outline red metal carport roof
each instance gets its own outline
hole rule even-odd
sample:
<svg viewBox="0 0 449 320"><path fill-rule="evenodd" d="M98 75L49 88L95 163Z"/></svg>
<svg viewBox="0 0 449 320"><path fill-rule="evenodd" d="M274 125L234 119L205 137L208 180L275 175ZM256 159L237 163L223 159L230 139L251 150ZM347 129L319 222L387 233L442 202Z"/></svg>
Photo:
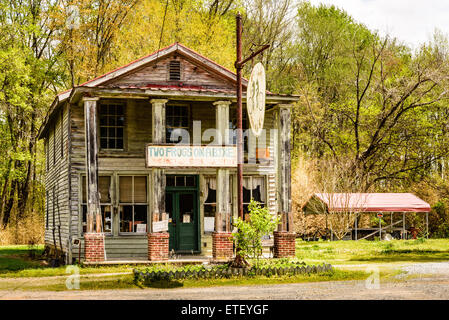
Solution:
<svg viewBox="0 0 449 320"><path fill-rule="evenodd" d="M430 212L431 208L430 205L413 194L409 193L316 193L314 196L326 204L327 207L330 212L345 212L349 211L354 212Z"/></svg>

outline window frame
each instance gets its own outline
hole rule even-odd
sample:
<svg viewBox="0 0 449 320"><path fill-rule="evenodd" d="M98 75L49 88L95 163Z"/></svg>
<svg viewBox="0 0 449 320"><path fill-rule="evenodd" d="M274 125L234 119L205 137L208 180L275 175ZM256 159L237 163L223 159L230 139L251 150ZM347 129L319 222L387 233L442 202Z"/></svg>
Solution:
<svg viewBox="0 0 449 320"><path fill-rule="evenodd" d="M233 218L234 207L233 186L232 188L234 179L232 175L230 173L229 178L230 194L229 201L229 205L230 211L229 211L231 220L231 224L232 226ZM211 206L215 208L215 212L216 214L217 204L217 192L215 189L216 197L215 202L207 202L207 197L202 204L203 218L203 220L206 216L205 206ZM217 175L205 175L203 180L207 185L207 179L217 179ZM215 230L215 222L214 225L214 231L205 231L203 227L203 234L208 235L212 234ZM215 218L215 214L213 217Z"/></svg>
<svg viewBox="0 0 449 320"><path fill-rule="evenodd" d="M116 201L117 205L118 213L117 211L118 227L117 233L120 237L120 235L143 235L147 234L150 229L149 222L150 222L149 215L150 206L149 191L149 185L150 183L148 174L143 174L123 173L119 172L117 175L116 193L117 197ZM134 226L134 220L135 216L134 207L135 205L141 206L145 205L147 208L146 213L147 223L146 221L147 228L147 232L122 232L120 227L121 221L121 213L120 206L133 206L132 220ZM145 177L146 181L146 203L134 203L134 177ZM132 203L126 202L120 202L120 177L132 177Z"/></svg>
<svg viewBox="0 0 449 320"><path fill-rule="evenodd" d="M44 147L45 145L46 161L46 170L48 173L50 165L49 160L50 162L50 154L49 156L50 150L49 146L50 142L50 135L49 133L48 137L45 142Z"/></svg>
<svg viewBox="0 0 449 320"><path fill-rule="evenodd" d="M54 119L52 128L53 134L53 165L57 164L56 163L56 119L55 121Z"/></svg>
<svg viewBox="0 0 449 320"><path fill-rule="evenodd" d="M261 207L267 207L268 203L268 191L267 176L265 175L245 175L244 174L243 179L248 178L250 178L250 183L252 186L252 182L253 178L262 178L264 183L265 191L264 198L265 196L265 202L261 202L259 203L263 206ZM243 197L242 196L243 206L244 208L250 204L250 202L246 202L243 201ZM253 189L249 189L250 191L250 201L253 199ZM249 213L244 213L247 214Z"/></svg>
<svg viewBox="0 0 449 320"><path fill-rule="evenodd" d="M49 226L49 192L47 189L46 194L46 225L45 229L48 230Z"/></svg>
<svg viewBox="0 0 449 320"><path fill-rule="evenodd" d="M80 183L80 187L79 202L80 203L79 210L79 234L82 235L84 234L84 226L83 211L86 206L86 226L87 224L87 193L86 196L86 202L84 202L83 195L85 191L88 192L86 187L87 183L87 174L81 174L79 178ZM110 173L102 173L97 176L100 177L109 177L110 181L109 190L111 190L110 195L110 202L100 202L100 211L102 206L109 206L110 210L111 222L110 220L111 227L110 231L106 232L103 230L106 236L110 236L114 234L114 199L113 197L114 191L110 189L114 188L114 184L113 179L114 179L114 175ZM86 183L84 185L83 180L85 179Z"/></svg>
<svg viewBox="0 0 449 320"><path fill-rule="evenodd" d="M97 119L97 126L98 130L97 135L99 150L101 152L121 152L126 151L126 143L127 137L126 133L127 123L127 107L128 105L126 101L120 100L101 100L98 102ZM116 125L112 126L108 125L101 125L102 107L111 105L118 105L122 106L123 113L123 125L121 126ZM122 148L106 148L101 148L101 142L102 138L107 138L107 145L110 139L109 134L109 128L123 128L122 144ZM101 136L101 131L102 127L107 129L107 136L105 137ZM117 135L112 139L117 140ZM106 116L109 117L109 111ZM114 115L117 117L119 115Z"/></svg>
<svg viewBox="0 0 449 320"><path fill-rule="evenodd" d="M60 119L61 123L60 130L60 155L61 159L64 159L64 110L65 109L61 108Z"/></svg>
<svg viewBox="0 0 449 320"><path fill-rule="evenodd" d="M191 118L192 114L191 109L191 105L189 104L182 104L170 103L166 105L165 110L165 132L166 136L165 141L167 143L177 143L176 141L174 142L169 140L170 138L168 134L168 129L186 129L189 133L190 135L191 131L191 124L192 120ZM187 116L186 114L187 120L187 126L170 126L168 120L168 109L172 107L177 107L186 108L187 110ZM178 117L180 116L175 116Z"/></svg>

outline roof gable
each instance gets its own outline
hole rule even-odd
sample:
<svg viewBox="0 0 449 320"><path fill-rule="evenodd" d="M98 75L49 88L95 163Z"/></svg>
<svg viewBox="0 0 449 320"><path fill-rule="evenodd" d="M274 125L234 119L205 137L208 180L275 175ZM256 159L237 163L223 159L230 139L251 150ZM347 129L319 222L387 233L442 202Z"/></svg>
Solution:
<svg viewBox="0 0 449 320"><path fill-rule="evenodd" d="M220 65L179 43L175 43L167 47L149 55L134 61L130 63L82 84L80 86L94 87L107 85L110 86L117 81L131 81L133 73L137 77L142 76L142 72L146 71L148 76L148 81L152 80L151 70L152 66L157 66L157 69L163 68L163 62L170 58L173 58L175 55L181 57L185 63L187 68L191 67L192 71L195 66L203 72L207 72L212 79L220 79L224 82L228 82L228 85L236 82L236 74L228 69ZM154 74L159 80L161 75ZM243 85L246 85L247 81L243 80ZM146 79L140 79L142 82Z"/></svg>
<svg viewBox="0 0 449 320"><path fill-rule="evenodd" d="M207 89L226 89L233 90L235 86L232 79L221 73L208 69L207 66L195 59L178 51L176 51L162 56L155 60L151 61L120 76L119 75L100 85L106 87L141 87L170 86L190 88ZM170 63L175 61L180 64L180 80L170 80Z"/></svg>

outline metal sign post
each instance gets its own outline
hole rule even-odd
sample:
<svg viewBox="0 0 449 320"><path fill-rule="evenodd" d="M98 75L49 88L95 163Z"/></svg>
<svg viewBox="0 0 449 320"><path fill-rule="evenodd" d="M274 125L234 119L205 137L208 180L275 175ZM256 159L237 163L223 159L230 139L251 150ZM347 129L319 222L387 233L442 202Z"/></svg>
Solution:
<svg viewBox="0 0 449 320"><path fill-rule="evenodd" d="M243 159L244 161L243 152L243 139L242 116L242 71L244 64L265 50L269 48L269 45L265 45L260 49L252 54L246 59L242 60L242 19L239 12L236 17L236 60L235 64L237 80L236 94L237 96L237 157L238 161L237 166L237 173L238 215L242 221L244 219L243 204ZM243 259L237 249L235 264L239 265L243 264Z"/></svg>
<svg viewBox="0 0 449 320"><path fill-rule="evenodd" d="M242 116L242 71L244 64L270 47L270 45L265 45L260 49L252 54L246 59L242 60L242 19L239 12L236 17L236 60L235 64L237 77L237 86L236 90L237 100L237 156L238 160L237 169L238 203L238 214L240 219L244 220L243 205L243 139Z"/></svg>

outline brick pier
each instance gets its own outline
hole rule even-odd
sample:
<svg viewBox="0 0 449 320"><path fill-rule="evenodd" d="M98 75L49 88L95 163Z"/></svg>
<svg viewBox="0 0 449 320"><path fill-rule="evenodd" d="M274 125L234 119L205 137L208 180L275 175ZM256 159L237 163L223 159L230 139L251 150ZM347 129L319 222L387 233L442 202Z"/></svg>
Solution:
<svg viewBox="0 0 449 320"><path fill-rule="evenodd" d="M105 261L104 248L104 233L84 233L84 242L85 262L101 262Z"/></svg>
<svg viewBox="0 0 449 320"><path fill-rule="evenodd" d="M213 243L212 244L213 258L216 259L228 259L233 257L233 248L232 233L230 232L214 232L212 236Z"/></svg>
<svg viewBox="0 0 449 320"><path fill-rule="evenodd" d="M295 257L295 246L296 232L276 231L274 233L274 257L277 258L291 257Z"/></svg>
<svg viewBox="0 0 449 320"><path fill-rule="evenodd" d="M169 256L169 233L165 232L158 233L148 233L148 259L151 261L159 261L168 260Z"/></svg>

